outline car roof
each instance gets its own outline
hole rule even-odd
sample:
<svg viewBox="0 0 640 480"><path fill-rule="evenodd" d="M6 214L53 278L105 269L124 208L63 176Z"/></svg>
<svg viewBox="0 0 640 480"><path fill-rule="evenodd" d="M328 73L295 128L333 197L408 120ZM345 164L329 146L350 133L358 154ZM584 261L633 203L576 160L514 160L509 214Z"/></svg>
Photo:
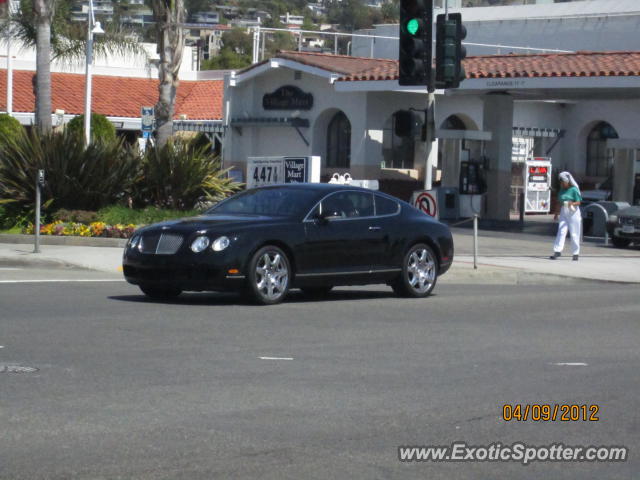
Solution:
<svg viewBox="0 0 640 480"><path fill-rule="evenodd" d="M276 188L281 189L302 190L306 190L329 193L342 190L355 190L372 193L377 193L376 191L346 184L345 185L324 183L292 183L288 184L281 184L257 187L257 189L271 189Z"/></svg>

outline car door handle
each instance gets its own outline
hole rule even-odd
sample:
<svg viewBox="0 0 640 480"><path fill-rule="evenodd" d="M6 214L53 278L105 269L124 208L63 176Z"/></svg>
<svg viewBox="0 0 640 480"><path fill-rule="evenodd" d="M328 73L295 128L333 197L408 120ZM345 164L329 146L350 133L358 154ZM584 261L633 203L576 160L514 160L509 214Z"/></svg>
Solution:
<svg viewBox="0 0 640 480"><path fill-rule="evenodd" d="M369 231L381 231L382 229L382 227L378 226L370 226L369 229Z"/></svg>

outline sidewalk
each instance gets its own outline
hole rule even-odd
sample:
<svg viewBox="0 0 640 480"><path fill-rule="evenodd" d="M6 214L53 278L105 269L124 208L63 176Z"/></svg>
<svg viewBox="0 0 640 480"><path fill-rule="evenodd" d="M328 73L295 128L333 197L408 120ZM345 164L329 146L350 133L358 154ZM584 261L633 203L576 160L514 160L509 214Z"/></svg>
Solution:
<svg viewBox="0 0 640 480"><path fill-rule="evenodd" d="M471 230L454 228L455 259L452 268L442 279L443 283L500 283L515 284L526 283L561 284L569 282L603 282L640 283L640 248L617 249L594 243L584 243L579 262L573 262L567 244L566 255L555 261L547 259L552 249L553 237L514 233L480 231L478 269L473 270L473 239ZM45 268L81 268L116 274L121 271L122 248L98 246L42 245L40 254L33 254L33 245L23 244L0 243L0 266L39 266Z"/></svg>

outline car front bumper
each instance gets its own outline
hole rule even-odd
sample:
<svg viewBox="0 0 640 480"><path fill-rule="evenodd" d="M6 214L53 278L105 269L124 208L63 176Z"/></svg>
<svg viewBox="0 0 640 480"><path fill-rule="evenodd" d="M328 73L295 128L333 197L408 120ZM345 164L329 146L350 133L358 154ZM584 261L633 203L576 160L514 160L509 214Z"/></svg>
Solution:
<svg viewBox="0 0 640 480"><path fill-rule="evenodd" d="M243 259L238 258L231 252L204 252L197 254L190 252L185 252L169 255L144 254L128 249L125 253L123 259L123 271L126 281L134 285L169 286L189 291L216 291L235 290L242 287L245 279L243 265ZM230 270L239 272L230 274Z"/></svg>

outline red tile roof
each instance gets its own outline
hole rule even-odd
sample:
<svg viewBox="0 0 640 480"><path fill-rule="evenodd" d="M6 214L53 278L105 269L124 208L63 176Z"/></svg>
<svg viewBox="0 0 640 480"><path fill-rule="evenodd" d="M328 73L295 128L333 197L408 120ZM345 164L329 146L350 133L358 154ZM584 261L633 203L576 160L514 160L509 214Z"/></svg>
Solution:
<svg viewBox="0 0 640 480"><path fill-rule="evenodd" d="M468 78L548 77L587 77L610 76L640 76L640 52L576 52L578 53L558 54L497 55L469 57L463 61ZM337 81L359 81L396 80L398 76L398 64L396 60L341 56L325 54L283 51L278 53L278 57L343 75Z"/></svg>
<svg viewBox="0 0 640 480"><path fill-rule="evenodd" d="M106 116L139 118L141 106L154 106L158 99L158 79L93 75L92 111ZM189 120L214 120L222 118L223 81L217 80L205 81L181 81L176 96L176 118L182 114L186 114ZM80 74L52 73L52 109L64 109L67 114L82 114L84 110L84 98L85 76ZM35 71L14 71L14 87L13 110L17 112L34 112L33 78ZM0 70L0 110L6 111L6 99L7 77L6 70Z"/></svg>

